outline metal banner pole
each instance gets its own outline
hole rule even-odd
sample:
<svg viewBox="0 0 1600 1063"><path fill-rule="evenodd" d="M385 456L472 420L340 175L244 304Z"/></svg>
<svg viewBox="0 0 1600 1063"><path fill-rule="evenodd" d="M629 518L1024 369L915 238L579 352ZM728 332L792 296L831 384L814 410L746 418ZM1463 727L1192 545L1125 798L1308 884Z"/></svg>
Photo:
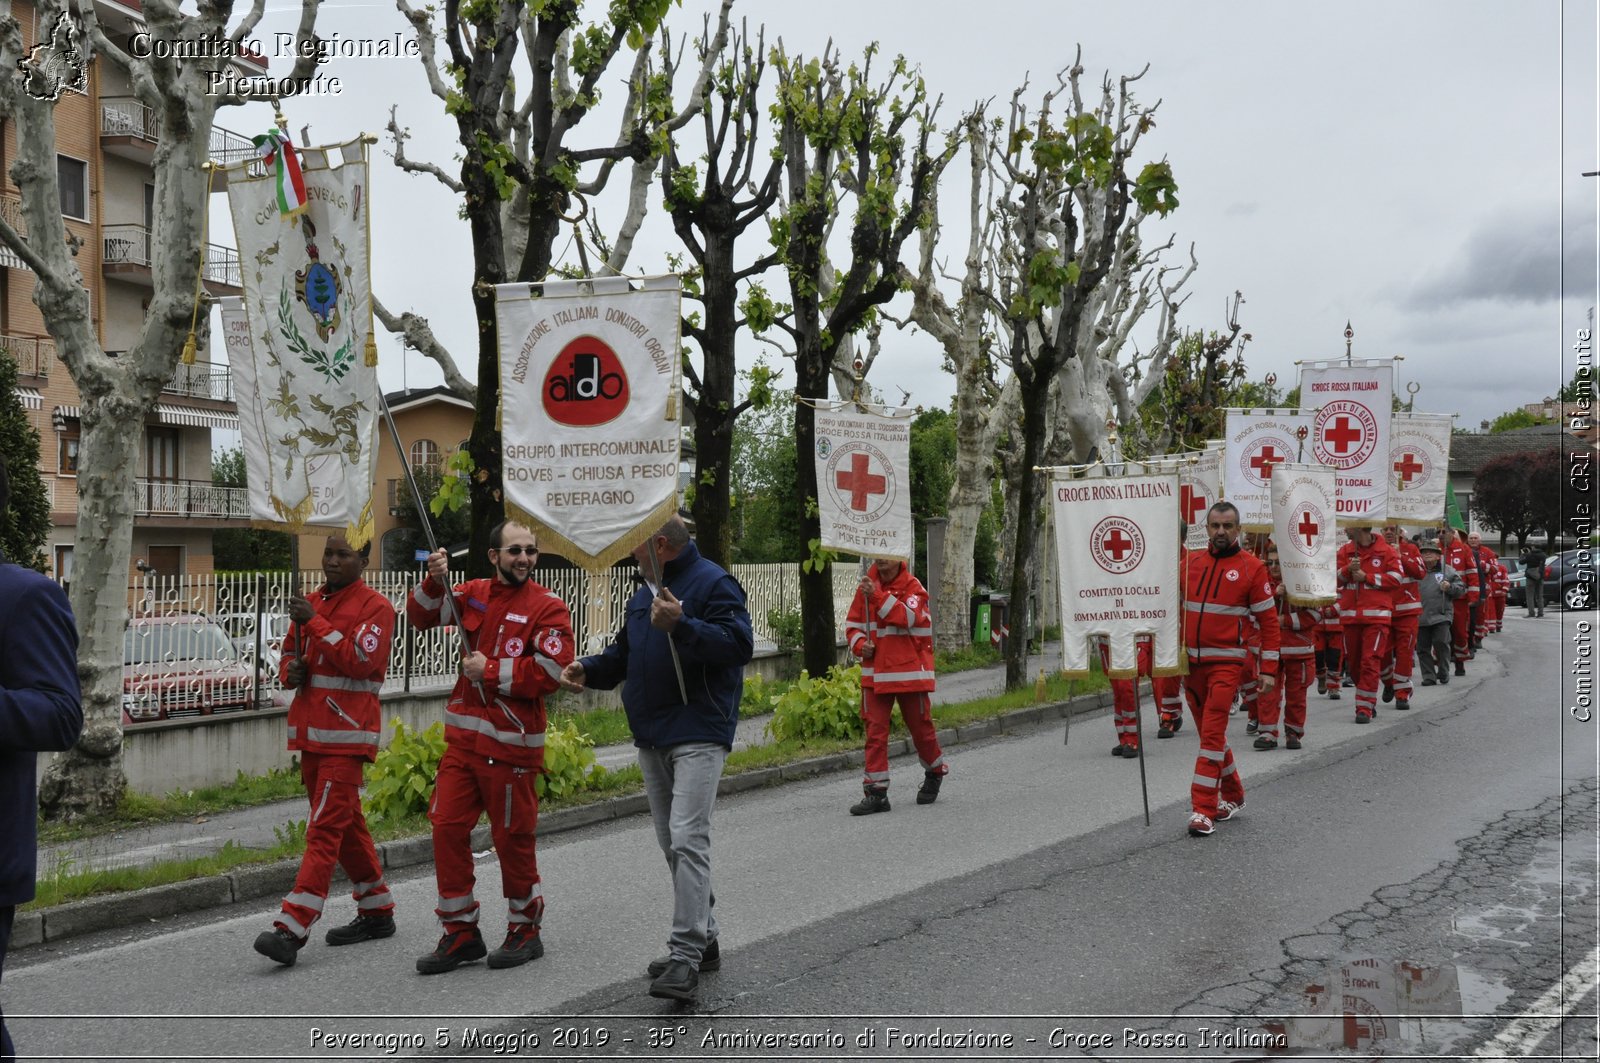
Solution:
<svg viewBox="0 0 1600 1063"><path fill-rule="evenodd" d="M647 555L651 562L651 577L657 588L657 597L666 589L663 581L660 563L655 551L654 534L648 542ZM667 639L676 675L680 696L684 704L688 703L687 692L677 648L668 632Z"/></svg>

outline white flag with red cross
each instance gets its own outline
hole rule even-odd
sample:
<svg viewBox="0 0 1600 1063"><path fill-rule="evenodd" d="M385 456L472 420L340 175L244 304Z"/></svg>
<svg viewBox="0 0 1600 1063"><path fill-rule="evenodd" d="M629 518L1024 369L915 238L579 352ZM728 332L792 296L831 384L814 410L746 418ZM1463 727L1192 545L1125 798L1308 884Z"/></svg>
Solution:
<svg viewBox="0 0 1600 1063"><path fill-rule="evenodd" d="M1289 603L1303 608L1330 604L1337 599L1336 564L1340 537L1337 530L1335 512L1335 471L1325 465L1302 463L1282 463L1272 469L1273 542L1279 558L1281 577Z"/></svg>
<svg viewBox="0 0 1600 1063"><path fill-rule="evenodd" d="M910 500L910 428L913 409L864 407L851 403L818 403L815 416L815 456L822 547L866 557L912 560L915 550Z"/></svg>
<svg viewBox="0 0 1600 1063"><path fill-rule="evenodd" d="M1336 471L1338 523L1342 526L1377 526L1386 522L1391 472L1391 426L1393 399L1393 359L1360 359L1308 362L1301 365L1300 390L1301 409L1314 418L1306 459L1333 467Z"/></svg>
<svg viewBox="0 0 1600 1063"><path fill-rule="evenodd" d="M1272 530L1271 483L1272 470L1280 464L1303 461L1310 452L1311 419L1308 415L1275 409L1230 409L1225 411L1224 455L1222 461L1223 497L1239 510L1241 529L1262 532Z"/></svg>
<svg viewBox="0 0 1600 1063"><path fill-rule="evenodd" d="M1388 517L1391 522L1409 525L1438 526L1444 522L1448 479L1448 465L1453 419L1447 414L1395 413L1391 422L1390 476L1388 484Z"/></svg>
<svg viewBox="0 0 1600 1063"><path fill-rule="evenodd" d="M1203 451L1152 456L1146 460L1153 464L1173 464L1178 470L1180 481L1178 502L1180 522L1184 525L1184 546L1190 550L1207 546L1206 515L1212 505L1221 499L1223 440L1211 440Z"/></svg>
<svg viewBox="0 0 1600 1063"><path fill-rule="evenodd" d="M1127 677L1138 675L1138 643L1151 642L1153 675L1183 674L1181 552L1178 501L1180 482L1175 462L1130 462L1117 465L1118 475L1109 475L1106 466L1054 468L1050 486L1059 579L1064 672L1077 677L1089 675L1102 636L1109 646L1110 674Z"/></svg>

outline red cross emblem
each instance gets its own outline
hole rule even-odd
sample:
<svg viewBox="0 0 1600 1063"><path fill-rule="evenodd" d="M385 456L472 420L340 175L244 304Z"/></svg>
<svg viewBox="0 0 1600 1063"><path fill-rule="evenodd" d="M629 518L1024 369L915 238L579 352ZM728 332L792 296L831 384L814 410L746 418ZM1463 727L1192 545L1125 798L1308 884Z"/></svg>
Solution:
<svg viewBox="0 0 1600 1063"><path fill-rule="evenodd" d="M1284 460L1285 455L1279 455L1270 443L1263 447L1259 453L1248 461L1251 467L1263 481L1270 481L1271 468Z"/></svg>
<svg viewBox="0 0 1600 1063"><path fill-rule="evenodd" d="M884 494L887 489L887 481L884 476L870 473L868 455L861 453L852 454L850 469L836 471L836 485L839 489L850 493L850 508L859 512L866 512L869 495Z"/></svg>
<svg viewBox="0 0 1600 1063"><path fill-rule="evenodd" d="M1205 513L1208 507L1206 498L1190 484L1183 484L1180 488L1180 514L1182 521L1186 524L1195 524L1198 517Z"/></svg>
<svg viewBox="0 0 1600 1063"><path fill-rule="evenodd" d="M1309 511L1303 511L1298 522L1296 529L1304 538L1308 548L1312 546L1314 536L1319 532L1319 526L1314 520Z"/></svg>
<svg viewBox="0 0 1600 1063"><path fill-rule="evenodd" d="M1324 433L1324 440L1329 444L1336 455L1342 456L1350 453L1356 443L1360 442L1363 437L1362 429L1347 416L1341 414L1335 417Z"/></svg>
<svg viewBox="0 0 1600 1063"><path fill-rule="evenodd" d="M1119 529L1114 529L1111 533L1102 543L1103 548L1111 555L1114 561L1121 562L1123 558L1133 547L1133 542Z"/></svg>
<svg viewBox="0 0 1600 1063"><path fill-rule="evenodd" d="M1399 475L1401 483L1409 484L1416 474L1425 471L1425 466L1418 462L1415 455L1410 452L1403 454L1401 461L1394 463L1393 468Z"/></svg>

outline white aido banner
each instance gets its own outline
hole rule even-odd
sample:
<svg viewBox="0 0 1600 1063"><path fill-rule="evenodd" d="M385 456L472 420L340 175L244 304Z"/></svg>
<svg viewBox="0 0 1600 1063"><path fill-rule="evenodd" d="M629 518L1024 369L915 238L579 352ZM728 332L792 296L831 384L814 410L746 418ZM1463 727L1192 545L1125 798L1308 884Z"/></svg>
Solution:
<svg viewBox="0 0 1600 1063"><path fill-rule="evenodd" d="M1399 524L1435 527L1444 523L1449 454L1453 424L1452 415L1395 413L1391 423L1390 472L1388 502L1388 520Z"/></svg>
<svg viewBox="0 0 1600 1063"><path fill-rule="evenodd" d="M1295 412L1272 409L1227 409L1225 413L1225 435L1222 465L1222 497L1239 509L1242 530L1257 532L1271 531L1272 526L1270 471L1279 464L1304 460L1302 454L1310 454L1311 416Z"/></svg>
<svg viewBox="0 0 1600 1063"><path fill-rule="evenodd" d="M292 217L281 215L273 176L250 178L241 164L229 173L228 197L243 270L243 299L224 299L223 331L239 413L252 523L259 527L286 528L325 527L343 533L353 547L368 543L373 533L372 503L376 441L380 406L371 327L368 222L371 205L365 148L360 140L346 144L299 151L307 205Z"/></svg>
<svg viewBox="0 0 1600 1063"><path fill-rule="evenodd" d="M1178 504L1180 520L1185 528L1184 547L1190 549L1204 548L1207 544L1206 515L1212 505L1221 499L1223 440L1211 440L1203 451L1150 456L1146 462L1160 466L1171 464L1177 468L1180 480Z"/></svg>
<svg viewBox="0 0 1600 1063"><path fill-rule="evenodd" d="M595 573L623 558L678 511L680 278L663 276L631 280L621 277L499 285L495 288L501 383L502 478L507 514L540 533L542 550L560 555Z"/></svg>
<svg viewBox="0 0 1600 1063"><path fill-rule="evenodd" d="M1050 484L1060 595L1064 673L1074 677L1090 675L1100 635L1108 641L1112 676L1137 676L1137 645L1142 636L1152 642L1153 675L1183 674L1181 549L1178 508L1179 476L1172 464L1130 462L1111 466L1123 472L1110 476L1105 466L1056 468Z"/></svg>
<svg viewBox="0 0 1600 1063"><path fill-rule="evenodd" d="M815 414L815 458L822 546L865 557L898 559L910 563L914 555L914 537L910 501L910 424L915 412L910 409L867 408L851 403L817 403Z"/></svg>
<svg viewBox="0 0 1600 1063"><path fill-rule="evenodd" d="M1302 607L1323 606L1337 601L1336 563L1340 537L1336 527L1335 473L1330 467L1317 464L1286 463L1274 466L1272 473L1273 542L1277 550L1286 597L1291 605Z"/></svg>
<svg viewBox="0 0 1600 1063"><path fill-rule="evenodd" d="M1390 431L1393 401L1393 359L1358 359L1347 363L1343 360L1306 362L1300 368L1300 407L1314 418L1306 459L1334 467L1337 479L1337 518L1340 526L1381 526L1386 520L1390 477Z"/></svg>

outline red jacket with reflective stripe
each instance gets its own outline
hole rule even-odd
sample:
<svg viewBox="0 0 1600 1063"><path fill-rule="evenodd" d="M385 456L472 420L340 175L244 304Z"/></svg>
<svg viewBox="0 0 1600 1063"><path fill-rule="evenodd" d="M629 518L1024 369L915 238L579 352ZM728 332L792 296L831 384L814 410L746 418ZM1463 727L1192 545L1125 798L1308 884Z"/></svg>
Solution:
<svg viewBox="0 0 1600 1063"><path fill-rule="evenodd" d="M1419 584L1426 571L1416 544L1402 537L1394 546L1400 567L1400 575L1394 600L1393 611L1395 617L1420 616L1422 609Z"/></svg>
<svg viewBox="0 0 1600 1063"><path fill-rule="evenodd" d="M1185 552L1184 636L1190 665L1226 662L1245 664L1252 620L1260 626L1261 674L1276 675L1279 669L1280 635L1276 600L1273 595L1266 566L1259 559L1235 547L1217 556L1209 547Z"/></svg>
<svg viewBox="0 0 1600 1063"><path fill-rule="evenodd" d="M1493 594L1498 598L1508 597L1510 584L1509 570L1505 564L1496 557L1494 564Z"/></svg>
<svg viewBox="0 0 1600 1063"><path fill-rule="evenodd" d="M1394 549L1376 534L1368 546L1360 547L1352 540L1343 544L1336 555L1341 619L1346 624L1389 623L1392 619L1395 598L1401 574L1399 558ZM1365 578L1359 582L1349 579L1348 572L1352 558L1357 558Z"/></svg>
<svg viewBox="0 0 1600 1063"><path fill-rule="evenodd" d="M874 590L864 603L860 590L853 596L846 624L846 642L852 654L860 658L869 636L876 645L874 657L861 659L861 687L882 693L930 692L935 689L934 651L927 592L908 567L903 565L898 576L887 585L880 584L875 566L867 570Z"/></svg>
<svg viewBox="0 0 1600 1063"><path fill-rule="evenodd" d="M1277 598L1281 645L1281 658L1286 659L1296 658L1308 660L1314 657L1316 633L1322 622L1322 607L1298 607L1290 604L1285 597ZM1282 585L1274 585L1274 592Z"/></svg>
<svg viewBox="0 0 1600 1063"><path fill-rule="evenodd" d="M557 689L560 671L574 659L575 643L568 606L548 589L528 579L518 588L494 579L477 579L458 585L453 592L454 616L466 631L468 644L487 658L483 680L476 684L461 676L452 691L445 716L447 742L480 755L524 767L542 768L547 717L543 697ZM430 576L412 594L407 605L408 619L422 631L440 624L445 586Z"/></svg>
<svg viewBox="0 0 1600 1063"><path fill-rule="evenodd" d="M287 679L287 665L302 652L308 668L306 683L296 691L288 713L288 749L375 759L383 724L379 696L386 672L396 615L390 600L359 580L332 593L324 586L305 595L316 612L305 625L291 625L280 661L280 679Z"/></svg>
<svg viewBox="0 0 1600 1063"><path fill-rule="evenodd" d="M1454 537L1446 548L1444 556L1446 563L1460 574L1466 586L1466 594L1455 601L1470 604L1479 601L1480 585L1474 554L1471 547L1458 537Z"/></svg>

